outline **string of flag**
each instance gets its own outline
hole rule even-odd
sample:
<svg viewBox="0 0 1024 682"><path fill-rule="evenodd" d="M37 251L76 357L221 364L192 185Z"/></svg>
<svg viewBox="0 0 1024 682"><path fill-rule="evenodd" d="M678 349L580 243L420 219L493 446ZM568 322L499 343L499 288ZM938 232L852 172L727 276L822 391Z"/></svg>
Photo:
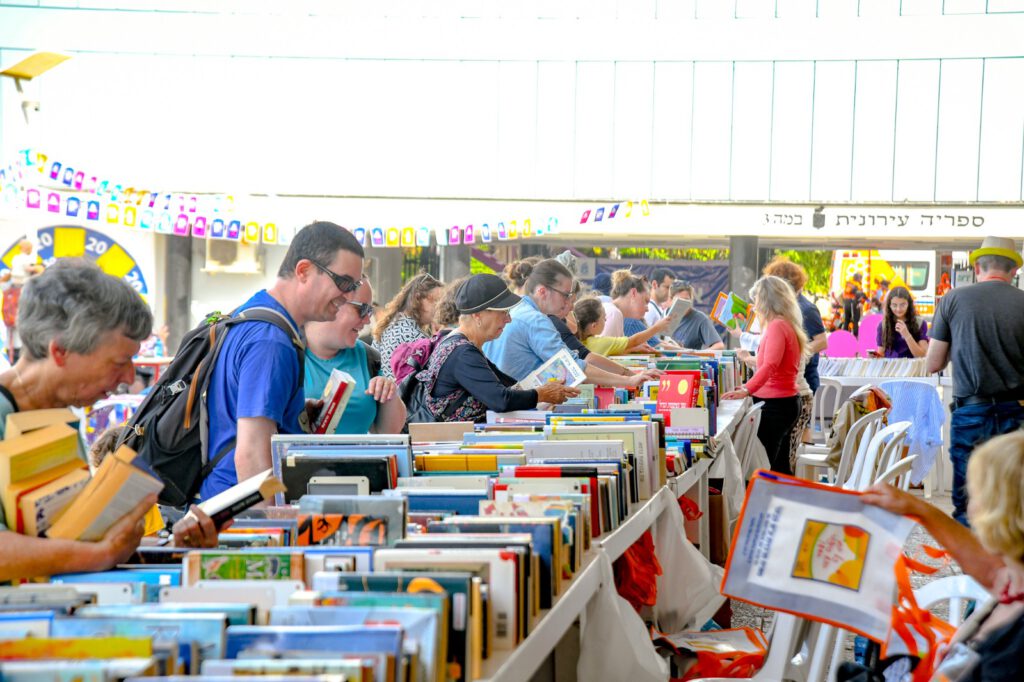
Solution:
<svg viewBox="0 0 1024 682"><path fill-rule="evenodd" d="M0 207L16 210L40 211L89 224L103 224L154 233L196 238L288 245L294 235L295 227L278 227L277 221L263 216L244 215L247 208L231 194L188 194L140 189L127 183L107 179L37 151L26 149L20 151L14 162L0 168ZM545 218L523 217L475 222L454 221L444 226L348 227L362 245L383 248L429 247L432 241L441 247L529 239L559 233L559 216L550 215ZM584 209L580 223L630 219L650 215L649 201L641 200L598 205Z"/></svg>

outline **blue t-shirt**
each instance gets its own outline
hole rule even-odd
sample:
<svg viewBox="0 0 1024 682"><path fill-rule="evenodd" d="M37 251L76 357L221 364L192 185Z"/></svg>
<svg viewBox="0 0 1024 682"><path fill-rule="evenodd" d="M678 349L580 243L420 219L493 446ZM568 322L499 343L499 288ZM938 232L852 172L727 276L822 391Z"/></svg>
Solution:
<svg viewBox="0 0 1024 682"><path fill-rule="evenodd" d="M207 395L209 419L209 455L211 459L237 436L237 419L267 417L275 422L279 433L292 434L300 432L299 417L303 411L305 402L296 349L288 335L273 324L257 321L239 323L230 330L214 366ZM201 485L200 498L206 499L237 484L233 445ZM261 290L241 306L239 310L255 307L267 307L282 313L291 324L296 325L287 310L265 291Z"/></svg>
<svg viewBox="0 0 1024 682"><path fill-rule="evenodd" d="M365 345L358 340L353 348L340 350L331 360L321 359L306 349L305 372L305 395L314 400L320 397L333 369L338 369L347 373L355 379L356 383L335 433L342 434L367 434L376 419L377 413L377 401L366 393L370 379Z"/></svg>
<svg viewBox="0 0 1024 682"><path fill-rule="evenodd" d="M646 331L648 327L643 320L632 318L624 318L623 325L625 337L630 337L636 334ZM654 350L652 343L657 341L657 337L653 337L643 345L645 345Z"/></svg>
<svg viewBox="0 0 1024 682"><path fill-rule="evenodd" d="M803 295L796 295L802 317L804 330L809 342L816 336L826 332L820 312L814 304ZM820 384L820 379L818 370L819 354L811 355L806 363L804 376L812 392L816 392Z"/></svg>

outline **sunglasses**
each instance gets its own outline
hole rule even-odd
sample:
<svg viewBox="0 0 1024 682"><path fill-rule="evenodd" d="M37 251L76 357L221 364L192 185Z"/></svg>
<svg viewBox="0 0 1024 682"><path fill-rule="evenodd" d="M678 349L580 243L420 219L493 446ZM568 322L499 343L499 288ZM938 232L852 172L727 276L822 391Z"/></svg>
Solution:
<svg viewBox="0 0 1024 682"><path fill-rule="evenodd" d="M362 283L361 279L355 279L347 275L338 275L326 267L315 261L310 260L319 270L329 277L342 294L346 294L354 292L360 287Z"/></svg>
<svg viewBox="0 0 1024 682"><path fill-rule="evenodd" d="M347 304L356 308L360 318L368 318L373 314L374 310L372 303L359 303L351 301L346 301Z"/></svg>

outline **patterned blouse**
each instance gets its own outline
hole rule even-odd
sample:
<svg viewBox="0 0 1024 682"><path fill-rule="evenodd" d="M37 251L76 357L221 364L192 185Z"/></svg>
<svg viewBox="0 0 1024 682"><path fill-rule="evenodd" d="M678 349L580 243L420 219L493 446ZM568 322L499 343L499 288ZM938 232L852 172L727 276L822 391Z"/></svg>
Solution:
<svg viewBox="0 0 1024 682"><path fill-rule="evenodd" d="M391 356L400 344L428 337L420 328L411 317L404 313L399 313L393 319L391 323L382 333L380 339L373 342L372 347L380 353L381 365L381 376L394 378L390 363Z"/></svg>

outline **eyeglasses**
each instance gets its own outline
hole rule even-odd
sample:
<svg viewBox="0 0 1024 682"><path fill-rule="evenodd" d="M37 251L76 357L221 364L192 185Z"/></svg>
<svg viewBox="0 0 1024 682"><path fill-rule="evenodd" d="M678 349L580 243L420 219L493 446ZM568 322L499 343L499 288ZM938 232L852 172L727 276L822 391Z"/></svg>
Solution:
<svg viewBox="0 0 1024 682"><path fill-rule="evenodd" d="M338 275L326 267L315 261L310 260L316 267L329 277L342 294L347 294L356 291L362 284L361 279L355 279L347 275Z"/></svg>
<svg viewBox="0 0 1024 682"><path fill-rule="evenodd" d="M373 314L374 308L372 303L359 303L352 301L345 301L350 305L356 308L360 318L368 318Z"/></svg>
<svg viewBox="0 0 1024 682"><path fill-rule="evenodd" d="M557 293L564 297L567 300L572 298L576 294L572 293L568 293L553 287L547 287L548 289Z"/></svg>

